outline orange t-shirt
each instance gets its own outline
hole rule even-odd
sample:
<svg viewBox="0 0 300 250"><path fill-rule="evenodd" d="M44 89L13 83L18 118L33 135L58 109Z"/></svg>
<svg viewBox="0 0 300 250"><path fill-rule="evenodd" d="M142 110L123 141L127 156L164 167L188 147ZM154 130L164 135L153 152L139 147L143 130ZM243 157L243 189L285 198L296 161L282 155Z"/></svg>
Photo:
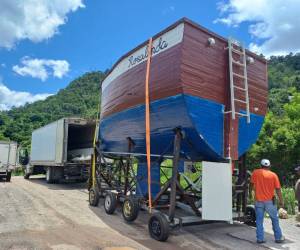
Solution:
<svg viewBox="0 0 300 250"><path fill-rule="evenodd" d="M254 186L255 190L255 197L256 201L267 201L272 200L273 196L274 198L274 193L275 189L277 189L281 187L278 177L275 173L267 169L260 168L262 169L257 169L253 171L251 178L251 182Z"/></svg>

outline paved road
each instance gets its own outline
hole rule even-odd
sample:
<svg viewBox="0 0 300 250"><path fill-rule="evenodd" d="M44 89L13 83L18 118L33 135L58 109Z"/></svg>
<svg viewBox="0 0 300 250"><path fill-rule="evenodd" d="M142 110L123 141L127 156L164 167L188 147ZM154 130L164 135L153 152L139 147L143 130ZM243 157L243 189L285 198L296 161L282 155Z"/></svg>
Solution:
<svg viewBox="0 0 300 250"><path fill-rule="evenodd" d="M0 182L0 249L85 249L170 249L174 250L179 249L270 249L269 245L257 246L254 241L255 233L253 228L239 224L230 225L223 223L189 227L173 231L168 241L163 243L152 240L148 235L147 226L147 214L143 211L136 222L127 225L123 220L119 211L111 217L105 214L102 204L95 208L88 206L88 194L83 183L46 184L44 179L37 178L25 180L21 177L13 177L11 183ZM288 246L276 249L295 249Z"/></svg>

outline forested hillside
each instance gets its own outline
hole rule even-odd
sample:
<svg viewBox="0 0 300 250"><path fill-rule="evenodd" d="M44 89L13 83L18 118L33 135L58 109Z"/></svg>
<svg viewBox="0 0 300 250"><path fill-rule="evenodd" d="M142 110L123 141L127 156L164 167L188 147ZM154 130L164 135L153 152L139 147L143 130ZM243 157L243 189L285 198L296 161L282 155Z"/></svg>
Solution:
<svg viewBox="0 0 300 250"><path fill-rule="evenodd" d="M18 108L14 108L9 111L4 112L0 112L0 139L8 139L16 141L22 144L23 147L29 147L32 130L63 117L76 116L91 118L96 118L97 110L99 99L99 91L100 83L104 77L104 73L100 72L92 72L84 75L71 82L68 87L60 91L55 95L49 97L43 101L38 101L32 104L26 104L25 106Z"/></svg>
<svg viewBox="0 0 300 250"><path fill-rule="evenodd" d="M269 65L269 111L266 117L265 122L258 141L252 148L248 154L248 161L251 167L259 166L259 160L262 158L269 158L275 170L280 176L283 182L288 185L294 175L294 169L295 165L300 164L300 54L291 55L270 58Z"/></svg>
<svg viewBox="0 0 300 250"><path fill-rule="evenodd" d="M296 164L300 164L300 54L293 55L291 54L286 56L272 57L269 62L269 112L266 118L259 140L252 148L248 154L248 160L249 166L253 168L258 165L261 158L269 158L283 181L288 182L293 174L293 169ZM8 139L16 141L26 147L30 147L30 139L32 130L62 117L73 116L79 116L91 118L96 117L97 109L99 98L99 85L105 74L101 72L90 72L71 82L69 86L43 101L40 101L4 112L0 112L0 139Z"/></svg>

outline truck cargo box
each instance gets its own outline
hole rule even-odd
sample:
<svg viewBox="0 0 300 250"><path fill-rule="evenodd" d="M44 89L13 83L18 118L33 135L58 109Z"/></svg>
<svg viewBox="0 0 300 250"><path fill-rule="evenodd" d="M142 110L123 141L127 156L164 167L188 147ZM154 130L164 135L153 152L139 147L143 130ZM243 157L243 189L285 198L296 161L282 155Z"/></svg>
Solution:
<svg viewBox="0 0 300 250"><path fill-rule="evenodd" d="M18 145L16 142L4 141L0 141L0 178L6 178L7 181L10 181L11 175L12 170L17 167L18 161Z"/></svg>
<svg viewBox="0 0 300 250"><path fill-rule="evenodd" d="M95 122L79 118L63 118L38 129L32 132L31 153L31 165L58 166L62 166L66 163L78 160L89 160L92 152L94 132L95 128Z"/></svg>
<svg viewBox="0 0 300 250"><path fill-rule="evenodd" d="M48 182L53 182L65 178L72 178L87 179L88 173L88 169L93 151L93 143L95 128L95 121L79 118L63 118L33 131L32 135L30 163L26 168L25 178L29 178L30 175L37 174L46 173L46 178Z"/></svg>

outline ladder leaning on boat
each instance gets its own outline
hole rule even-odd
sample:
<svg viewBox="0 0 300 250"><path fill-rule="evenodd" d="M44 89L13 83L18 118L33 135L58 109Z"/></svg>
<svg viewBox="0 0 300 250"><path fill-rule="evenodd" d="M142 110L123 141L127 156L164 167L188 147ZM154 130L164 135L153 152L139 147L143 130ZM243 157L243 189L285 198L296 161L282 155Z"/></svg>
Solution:
<svg viewBox="0 0 300 250"><path fill-rule="evenodd" d="M229 55L229 68L230 90L230 101L231 110L223 112L226 113L231 113L232 119L236 119L236 115L243 116L247 118L247 123L250 123L249 94L248 91L247 64L246 51L241 42L235 40L229 37L228 42L228 47L227 47ZM245 114L237 110L236 103L241 103L246 105L245 110ZM240 91L244 92L243 98L237 99L236 96L236 91ZM243 74L238 73L234 71L234 65L243 69ZM238 78L243 80L243 86L241 87L236 84L236 79ZM239 56L239 59L234 59L237 58L232 55L235 54Z"/></svg>

